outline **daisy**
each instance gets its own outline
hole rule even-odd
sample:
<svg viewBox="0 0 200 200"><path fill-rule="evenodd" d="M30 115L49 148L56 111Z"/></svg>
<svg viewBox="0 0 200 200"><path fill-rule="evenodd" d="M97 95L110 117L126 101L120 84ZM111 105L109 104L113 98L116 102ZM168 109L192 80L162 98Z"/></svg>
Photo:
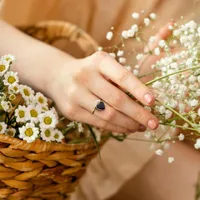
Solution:
<svg viewBox="0 0 200 200"><path fill-rule="evenodd" d="M6 61L9 62L7 61L12 62L16 60L16 59L14 55L8 54L9 55L5 55L1 57L1 61Z"/></svg>
<svg viewBox="0 0 200 200"><path fill-rule="evenodd" d="M46 129L42 129L41 132L41 136L42 140L47 141L45 142L50 142L55 140L54 137L54 129L53 128L50 128Z"/></svg>
<svg viewBox="0 0 200 200"><path fill-rule="evenodd" d="M40 106L29 105L27 108L27 122L29 119L32 123L33 122L37 123L39 120L39 118L38 117L41 112L41 110L42 110Z"/></svg>
<svg viewBox="0 0 200 200"><path fill-rule="evenodd" d="M5 112L9 112L12 108L11 102L10 101L6 101L2 100L0 104L1 109L5 111Z"/></svg>
<svg viewBox="0 0 200 200"><path fill-rule="evenodd" d="M17 75L17 72L8 71L4 76L4 81L3 79L4 85L9 85L7 86L12 85L13 85L19 82L19 79Z"/></svg>
<svg viewBox="0 0 200 200"><path fill-rule="evenodd" d="M55 127L58 122L57 117L54 113L53 111L48 111L44 113L39 115L40 127L43 128L55 128Z"/></svg>
<svg viewBox="0 0 200 200"><path fill-rule="evenodd" d="M54 134L53 135L54 141L61 142L64 137L63 133L62 132L58 130L54 130Z"/></svg>
<svg viewBox="0 0 200 200"><path fill-rule="evenodd" d="M9 68L9 63L4 61L0 61L0 76L3 76L5 73Z"/></svg>
<svg viewBox="0 0 200 200"><path fill-rule="evenodd" d="M37 104L39 104L43 107L48 107L48 100L42 93L38 92L37 92L34 98L34 100L35 100Z"/></svg>
<svg viewBox="0 0 200 200"><path fill-rule="evenodd" d="M34 141L35 141L38 136L39 132L39 129L36 127L35 126L33 123L27 123L26 125L20 128L19 129L19 138L20 138L27 141L29 143L33 142Z"/></svg>
<svg viewBox="0 0 200 200"><path fill-rule="evenodd" d="M0 134L5 134L7 128L7 124L3 122L0 122Z"/></svg>
<svg viewBox="0 0 200 200"><path fill-rule="evenodd" d="M19 105L17 109L15 111L15 115L17 123L18 122L25 122L27 118L27 108L24 106Z"/></svg>
<svg viewBox="0 0 200 200"><path fill-rule="evenodd" d="M21 94L25 101L29 102L29 101L33 100L34 96L34 91L29 87L25 85L20 85L19 88L19 90Z"/></svg>
<svg viewBox="0 0 200 200"><path fill-rule="evenodd" d="M13 84L15 85L9 85L8 87L8 91L11 95L13 92L15 94L19 93L19 85L17 84Z"/></svg>
<svg viewBox="0 0 200 200"><path fill-rule="evenodd" d="M16 133L16 129L12 128L8 128L6 131L6 134L12 137L14 137Z"/></svg>

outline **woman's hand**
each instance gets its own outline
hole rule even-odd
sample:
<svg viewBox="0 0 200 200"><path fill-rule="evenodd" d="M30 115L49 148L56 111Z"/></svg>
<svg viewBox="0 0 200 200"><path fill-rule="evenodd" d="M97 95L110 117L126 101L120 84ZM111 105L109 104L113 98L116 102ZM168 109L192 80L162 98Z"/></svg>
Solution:
<svg viewBox="0 0 200 200"><path fill-rule="evenodd" d="M130 98L127 94L118 88L122 88L126 91L129 92L144 105L152 105L154 102L154 97L149 89L136 78L132 73L125 69L110 56L104 52L98 52L84 59L78 60L74 59L74 60L59 68L55 68L53 77L54 77L49 86L48 91L50 92L49 96L55 101L59 109L63 115L72 120L80 121L86 123L108 130L125 133L128 132L134 132L138 130L143 131L148 127L151 129L157 128L158 124L158 120L152 114ZM95 102L99 99L103 100L105 104L105 110L101 111L95 110L94 115L92 112L95 106Z"/></svg>

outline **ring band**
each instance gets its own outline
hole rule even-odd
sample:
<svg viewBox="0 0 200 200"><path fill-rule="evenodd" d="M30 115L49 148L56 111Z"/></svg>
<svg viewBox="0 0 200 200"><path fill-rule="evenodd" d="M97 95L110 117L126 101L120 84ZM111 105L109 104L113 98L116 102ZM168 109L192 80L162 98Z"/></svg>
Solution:
<svg viewBox="0 0 200 200"><path fill-rule="evenodd" d="M92 110L92 114L94 114L95 110L97 110L101 111L105 110L105 104L102 100L98 99L96 102L94 109Z"/></svg>

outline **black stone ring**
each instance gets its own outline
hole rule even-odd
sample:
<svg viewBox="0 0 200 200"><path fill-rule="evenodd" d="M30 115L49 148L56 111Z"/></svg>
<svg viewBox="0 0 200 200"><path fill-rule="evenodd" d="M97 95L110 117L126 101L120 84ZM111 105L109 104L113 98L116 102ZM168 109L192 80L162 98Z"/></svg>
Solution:
<svg viewBox="0 0 200 200"><path fill-rule="evenodd" d="M96 101L96 104L93 110L92 109L92 114L94 114L95 110L97 110L101 111L105 110L105 103L101 100L100 99Z"/></svg>

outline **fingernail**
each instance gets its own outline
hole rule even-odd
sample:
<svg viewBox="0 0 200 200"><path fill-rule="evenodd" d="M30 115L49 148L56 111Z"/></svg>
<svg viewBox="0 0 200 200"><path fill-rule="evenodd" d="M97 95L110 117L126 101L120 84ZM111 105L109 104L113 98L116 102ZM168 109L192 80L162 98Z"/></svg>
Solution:
<svg viewBox="0 0 200 200"><path fill-rule="evenodd" d="M148 121L148 126L149 128L154 130L157 126L157 125L156 121L151 119L151 120Z"/></svg>
<svg viewBox="0 0 200 200"><path fill-rule="evenodd" d="M153 102L154 98L151 94L145 94L144 97L145 101L149 104Z"/></svg>
<svg viewBox="0 0 200 200"><path fill-rule="evenodd" d="M139 127L139 131L145 131L146 129L147 128L143 125L140 125Z"/></svg>

